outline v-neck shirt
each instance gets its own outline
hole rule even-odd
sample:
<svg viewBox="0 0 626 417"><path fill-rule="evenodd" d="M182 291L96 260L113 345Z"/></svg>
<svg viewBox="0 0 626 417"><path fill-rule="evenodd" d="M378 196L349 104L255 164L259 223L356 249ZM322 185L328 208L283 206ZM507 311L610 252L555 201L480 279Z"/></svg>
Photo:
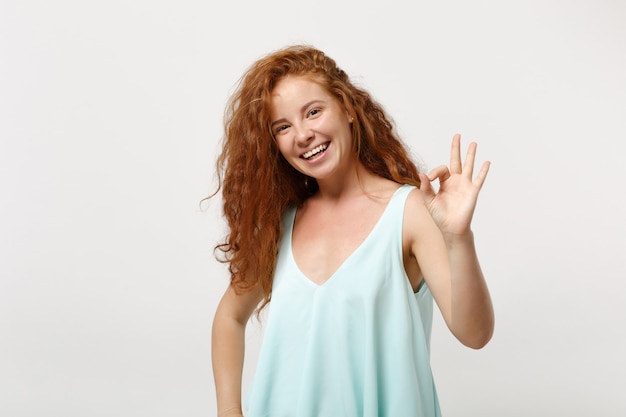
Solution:
<svg viewBox="0 0 626 417"><path fill-rule="evenodd" d="M415 294L404 269L402 245L402 228L406 199L414 187L404 184L394 193L376 224L364 240L345 260L326 282L319 285L307 278L297 266L292 253L292 235L296 207L290 207L283 216L283 233L279 247L267 324L255 375L247 397L247 417L440 417L439 405L430 365L430 337L432 322L433 300L428 287L423 283Z"/></svg>

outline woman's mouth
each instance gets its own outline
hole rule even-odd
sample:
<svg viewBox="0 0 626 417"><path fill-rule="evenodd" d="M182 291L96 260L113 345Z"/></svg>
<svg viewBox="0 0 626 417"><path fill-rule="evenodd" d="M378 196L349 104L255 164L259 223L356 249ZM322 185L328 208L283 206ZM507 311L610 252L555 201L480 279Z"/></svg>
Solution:
<svg viewBox="0 0 626 417"><path fill-rule="evenodd" d="M329 144L325 143L320 145L301 155L302 159L310 160L314 159L319 156L327 149Z"/></svg>

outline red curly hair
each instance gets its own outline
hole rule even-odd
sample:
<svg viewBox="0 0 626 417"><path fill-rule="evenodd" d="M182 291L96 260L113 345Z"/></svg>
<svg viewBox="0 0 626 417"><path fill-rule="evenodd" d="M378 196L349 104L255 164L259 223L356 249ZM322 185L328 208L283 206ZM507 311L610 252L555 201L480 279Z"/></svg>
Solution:
<svg viewBox="0 0 626 417"><path fill-rule="evenodd" d="M418 170L396 132L390 119L381 106L367 92L351 83L346 73L337 66L335 61L321 51L307 45L295 45L277 51L259 60L251 66L241 79L225 110L223 147L217 161L218 191L222 189L223 211L229 227L229 233L224 242L215 247L224 254L218 260L229 264L231 283L239 293L260 285L265 297L259 311L270 301L274 270L281 233L281 216L289 205L299 205L318 190L317 182L296 170L281 156L270 127L270 94L279 80L288 75L305 76L318 83L339 101L354 120L352 131L359 160L368 171L401 184L419 185Z"/></svg>

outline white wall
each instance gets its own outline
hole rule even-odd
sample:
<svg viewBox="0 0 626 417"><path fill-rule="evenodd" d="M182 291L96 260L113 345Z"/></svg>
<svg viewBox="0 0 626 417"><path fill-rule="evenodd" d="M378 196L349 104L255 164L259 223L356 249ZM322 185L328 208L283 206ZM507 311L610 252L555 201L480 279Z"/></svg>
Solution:
<svg viewBox="0 0 626 417"><path fill-rule="evenodd" d="M225 267L214 260L211 248L225 233L217 200L201 212L199 202L211 189L223 107L235 82L253 60L288 43L307 42L324 50L386 106L412 150L430 167L447 161L450 138L456 131L479 143L479 158L493 161L474 222L480 254L496 306L497 328L493 341L481 352L461 347L437 318L433 338L433 367L445 416L624 416L626 411L624 396L626 291L624 172L626 97L626 5L619 1L599 0L500 2L455 0L439 2L380 1L254 2L161 1L67 1L1 0L0 5L0 416L214 416L209 325L227 279ZM246 384L254 367L260 329L251 326Z"/></svg>

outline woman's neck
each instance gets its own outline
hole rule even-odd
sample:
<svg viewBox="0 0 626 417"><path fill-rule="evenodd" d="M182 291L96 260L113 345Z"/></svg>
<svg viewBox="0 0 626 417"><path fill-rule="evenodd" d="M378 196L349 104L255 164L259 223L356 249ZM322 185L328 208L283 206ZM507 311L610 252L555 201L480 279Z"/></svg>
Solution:
<svg viewBox="0 0 626 417"><path fill-rule="evenodd" d="M318 180L319 189L316 194L316 198L324 200L333 200L338 201L343 199L365 194L375 196L379 194L387 194L391 181L370 172L359 162L354 166L356 167L338 180L335 178L322 181Z"/></svg>

